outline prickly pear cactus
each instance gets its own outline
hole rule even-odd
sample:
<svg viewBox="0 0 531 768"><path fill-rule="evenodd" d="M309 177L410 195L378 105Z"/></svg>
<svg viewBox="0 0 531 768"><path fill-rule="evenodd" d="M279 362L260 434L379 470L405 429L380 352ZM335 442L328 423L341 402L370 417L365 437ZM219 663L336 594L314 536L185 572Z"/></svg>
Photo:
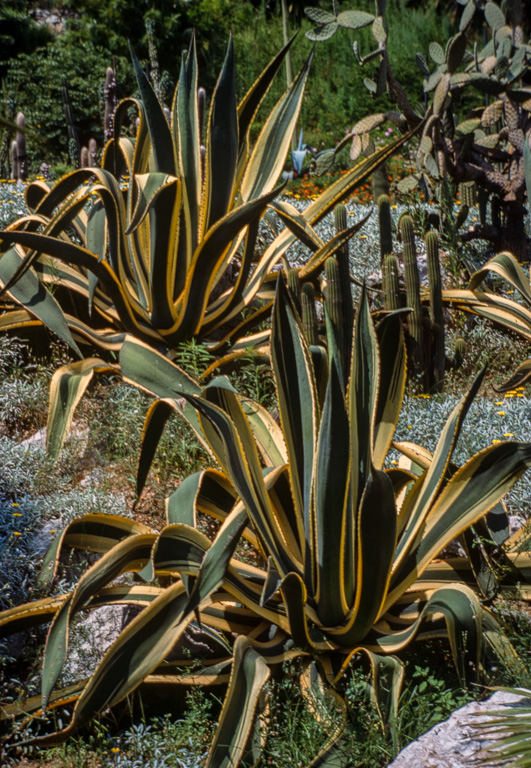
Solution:
<svg viewBox="0 0 531 768"><path fill-rule="evenodd" d="M385 2L377 2L375 15L356 9L340 11L336 0L333 13L307 8L306 13L316 26L306 36L317 41L327 40L343 27L355 30L370 26L375 43L373 50L363 56L358 41L354 41L354 53L359 65L373 69L373 76L365 78L364 84L374 96L381 96L386 92L395 108L366 117L353 126L351 155L353 159L375 146L370 133L389 122L400 128L421 128L415 174L409 175L399 184L399 190L406 192L423 185L433 198L434 186L447 175L457 184L476 184L480 203L480 222L462 234L463 241L479 238L490 240L495 250L509 250L521 261L528 257L526 233L524 227L524 206L527 196L524 172L531 180L531 150L528 145L531 128L531 93L527 84L531 67L531 59L522 28L523 2L512 0L499 4L493 1L459 0L461 11L459 29L444 47L434 42L427 51L416 54L416 61L424 76L425 114L420 115L410 102L405 90L397 79L388 55L388 42L391 34L385 22ZM500 199L499 216L488 222L485 216L486 205L480 194ZM485 45L478 44L477 27L483 24ZM462 116L463 94L471 108L469 115Z"/></svg>

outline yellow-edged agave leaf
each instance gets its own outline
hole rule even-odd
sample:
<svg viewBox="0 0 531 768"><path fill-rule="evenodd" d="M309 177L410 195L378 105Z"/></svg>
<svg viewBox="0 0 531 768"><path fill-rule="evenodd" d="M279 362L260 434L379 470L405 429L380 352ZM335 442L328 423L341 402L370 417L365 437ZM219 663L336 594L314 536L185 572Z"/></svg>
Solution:
<svg viewBox="0 0 531 768"><path fill-rule="evenodd" d="M508 442L489 447L472 457L449 481L440 496L431 507L425 519L425 525L420 529L414 542L409 541L405 557L395 564L395 570L387 603L388 607L397 595L411 585L439 550L493 507L516 481L531 465L531 445L527 443Z"/></svg>
<svg viewBox="0 0 531 768"><path fill-rule="evenodd" d="M151 533L150 529L144 524L134 520L115 515L99 514L90 513L75 519L55 538L46 554L38 581L42 585L51 582L56 576L59 559L64 547L90 550L94 552L105 553L125 537L131 536L142 533Z"/></svg>
<svg viewBox="0 0 531 768"><path fill-rule="evenodd" d="M479 286L484 280L489 272L494 272L503 278L517 289L530 305L531 303L531 293L529 282L514 256L508 252L501 252L491 259L478 271L473 274L469 283L469 289L473 290Z"/></svg>
<svg viewBox="0 0 531 768"><path fill-rule="evenodd" d="M425 523L433 502L444 481L461 428L469 408L480 387L485 372L483 370L477 377L469 391L456 405L446 423L438 443L430 465L422 480L422 484L414 506L410 511L407 525L398 543L394 569L396 571Z"/></svg>
<svg viewBox="0 0 531 768"><path fill-rule="evenodd" d="M48 416L47 433L47 452L52 460L57 459L65 440L70 427L74 412L80 400L87 388L95 372L117 372L117 367L106 363L98 358L90 358L58 368L53 375L50 385L50 408Z"/></svg>
<svg viewBox="0 0 531 768"><path fill-rule="evenodd" d="M291 138L297 122L305 86L313 56L312 51L292 84L270 114L262 129L254 147L241 183L240 192L243 202L248 202L269 192L275 186L284 166L285 158L289 149Z"/></svg>
<svg viewBox="0 0 531 768"><path fill-rule="evenodd" d="M288 298L283 283L278 281L278 298L275 304L271 342L271 353L278 400L279 413L288 455L290 479L299 532L299 540L304 543L305 580L312 584L314 577L311 553L314 543L314 530L312 504L312 482L317 436L318 402L311 358L302 330L296 322L288 303Z"/></svg>
<svg viewBox="0 0 531 768"><path fill-rule="evenodd" d="M270 675L270 670L264 659L252 646L248 639L241 636L234 643L234 659L229 686L220 716L220 720L206 762L207 768L217 768L221 766L238 765L246 747L261 692Z"/></svg>
<svg viewBox="0 0 531 768"><path fill-rule="evenodd" d="M68 651L69 627L75 615L90 599L98 591L124 572L135 572L141 570L148 561L156 536L150 533L133 535L116 545L99 560L83 575L75 589L57 612L49 632L46 644L42 677L42 701L44 710L50 694L61 672Z"/></svg>
<svg viewBox="0 0 531 768"><path fill-rule="evenodd" d="M28 270L11 288L9 292L12 297L29 311L44 324L49 327L81 358L82 355L65 321L63 313L57 301L52 295L42 284L33 270ZM14 272L19 268L23 260L17 248L12 248L0 258L0 280L3 285L8 285ZM9 233L7 242L16 242L11 238L16 237L20 233ZM0 236L0 240L5 242L7 238Z"/></svg>
<svg viewBox="0 0 531 768"><path fill-rule="evenodd" d="M398 315L389 315L375 327L380 351L380 371L379 394L377 405L372 458L374 466L381 470L390 447L401 408L406 384L406 353L401 321Z"/></svg>

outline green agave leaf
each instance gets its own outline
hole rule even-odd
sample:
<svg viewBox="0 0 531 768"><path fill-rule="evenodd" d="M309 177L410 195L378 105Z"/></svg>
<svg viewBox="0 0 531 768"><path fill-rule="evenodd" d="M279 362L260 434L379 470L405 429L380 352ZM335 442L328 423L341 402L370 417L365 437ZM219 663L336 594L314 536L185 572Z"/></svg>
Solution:
<svg viewBox="0 0 531 768"><path fill-rule="evenodd" d="M239 636L234 645L234 661L229 686L222 709L218 726L207 759L206 768L228 768L239 765L250 735L256 710L261 692L270 675L270 670L264 659L252 646L247 638Z"/></svg>
<svg viewBox="0 0 531 768"><path fill-rule="evenodd" d="M388 600L388 604L414 582L434 556L452 539L483 516L488 511L505 495L531 464L531 444L512 441L488 447L475 455L459 470L452 477L431 509L425 525L419 533L413 546L409 548L406 556L393 575L391 591Z"/></svg>
<svg viewBox="0 0 531 768"><path fill-rule="evenodd" d="M469 289L473 290L481 284L487 275L489 271L497 273L518 290L526 301L531 305L531 291L529 282L514 256L508 252L503 252L498 254L485 264L483 268L473 274L469 283Z"/></svg>
<svg viewBox="0 0 531 768"><path fill-rule="evenodd" d="M376 332L380 354L380 380L375 423L375 434L373 448L373 464L378 469L382 469L386 457L390 448L402 405L407 376L406 369L406 355L402 324L398 315L392 314L383 319L376 328Z"/></svg>
<svg viewBox="0 0 531 768"><path fill-rule="evenodd" d="M58 239L43 235L23 232L9 233L9 240L25 247L40 251L63 261L82 266L93 271L105 288L115 307L125 328L131 331L142 339L147 335L135 318L127 297L120 282L109 265L104 261L99 261L95 255L80 246ZM35 303L44 301L41 298L43 288L38 286L33 283L27 292L15 296L14 290L19 291L20 280L12 291L16 299L26 307L30 307L35 314ZM2 278L1 267L8 253L0 260L0 279ZM43 319L44 324L50 325ZM52 301L56 304L52 296Z"/></svg>
<svg viewBox="0 0 531 768"><path fill-rule="evenodd" d="M282 543L282 539L262 475L258 453L252 435L251 430L235 395L227 390L210 387L207 391L207 396L211 399L215 399L221 406L201 398L185 396L200 414L202 427L211 449L224 472L231 480L251 520L268 551L274 559L277 568L282 574L291 568L292 563Z"/></svg>
<svg viewBox="0 0 531 768"><path fill-rule="evenodd" d="M176 177L176 166L170 129L164 114L156 96L133 49L130 44L130 52L145 114L152 147L154 163L156 172L165 173Z"/></svg>
<svg viewBox="0 0 531 768"><path fill-rule="evenodd" d="M447 421L439 439L433 458L424 478L423 483L415 504L409 515L406 527L398 543L395 560L394 570L399 569L402 561L425 522L439 491L443 484L462 425L471 404L480 387L485 373L484 369L476 378L468 393L458 402Z"/></svg>
<svg viewBox="0 0 531 768"><path fill-rule="evenodd" d="M63 341L82 359L83 356L66 323L61 307L51 293L46 289L32 270L28 270L10 289L10 293L16 301L29 311L58 336ZM9 283L14 273L23 264L23 259L15 248L10 248L0 260L0 279L5 286ZM19 242L18 238L26 233L0 232L0 241L7 242Z"/></svg>
<svg viewBox="0 0 531 768"><path fill-rule="evenodd" d="M207 231L231 209L234 198L232 192L236 174L239 144L237 107L236 102L236 83L233 40L230 36L225 59L211 102L207 139L207 148L204 202L204 209L201 213L203 232Z"/></svg>
<svg viewBox="0 0 531 768"><path fill-rule="evenodd" d="M271 339L271 353L278 400L279 413L289 459L289 473L299 529L299 540L305 543L304 561L306 586L313 591L312 554L315 527L313 519L312 500L313 470L316 452L318 419L318 402L311 358L302 329L296 321L283 282L279 280L277 286L277 295L273 316Z"/></svg>
<svg viewBox="0 0 531 768"><path fill-rule="evenodd" d="M83 575L69 599L65 600L55 617L49 632L46 644L42 677L42 706L45 711L47 702L64 665L68 649L69 635L69 627L74 616L90 599L98 591L124 572L139 570L149 558L156 535L151 533L134 535L119 543L108 552Z"/></svg>
<svg viewBox="0 0 531 768"><path fill-rule="evenodd" d="M226 518L236 502L237 496L233 486L223 473L213 469L209 469L194 473L186 478L167 500L166 509L168 524L177 523L183 523L192 526L196 526L196 511L200 511L218 520L222 521Z"/></svg>
<svg viewBox="0 0 531 768"><path fill-rule="evenodd" d="M175 409L172 404L160 399L152 403L149 408L144 423L141 441L141 448L137 473L136 494L140 496L144 487L157 448L166 424Z"/></svg>
<svg viewBox="0 0 531 768"><path fill-rule="evenodd" d="M312 51L291 86L272 111L262 129L254 147L241 183L240 193L243 202L248 202L270 192L276 184L284 166L285 160L290 147L291 137L297 122L305 86L313 56Z"/></svg>
<svg viewBox="0 0 531 768"><path fill-rule="evenodd" d="M349 441L349 426L342 385L342 379L336 360L332 358L330 371L320 425L317 446L314 488L315 506L315 544L314 565L316 577L315 598L319 617L325 626L335 626L342 623L350 607L349 602L351 595L346 596L344 575L347 517L350 513L349 500L349 473L350 469L349 454L345 448Z"/></svg>
<svg viewBox="0 0 531 768"><path fill-rule="evenodd" d="M142 523L121 516L104 514L87 514L73 520L53 541L45 556L40 574L36 583L41 587L48 586L56 576L60 556L64 547L86 549L94 552L105 553L124 538L142 533L151 533L150 529Z"/></svg>
<svg viewBox="0 0 531 768"><path fill-rule="evenodd" d="M69 430L75 410L93 377L94 373L108 372L119 373L117 366L110 365L98 358L89 358L84 360L58 368L53 375L50 385L50 406L48 415L46 449L53 462L58 458Z"/></svg>

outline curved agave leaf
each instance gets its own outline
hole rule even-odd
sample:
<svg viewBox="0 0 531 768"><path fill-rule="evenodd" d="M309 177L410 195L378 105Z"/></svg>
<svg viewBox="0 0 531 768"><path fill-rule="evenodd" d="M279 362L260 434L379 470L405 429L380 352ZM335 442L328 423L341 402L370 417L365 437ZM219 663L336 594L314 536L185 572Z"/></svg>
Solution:
<svg viewBox="0 0 531 768"><path fill-rule="evenodd" d="M79 357L83 356L78 346L74 340L65 320L64 315L57 301L39 280L34 271L28 270L10 289L10 295L44 324L56 333L58 337L66 343ZM4 285L8 285L13 275L24 261L16 248L11 248L0 258L0 279ZM0 240L10 242L16 242L16 238L23 233L0 233Z"/></svg>
<svg viewBox="0 0 531 768"><path fill-rule="evenodd" d="M261 692L270 675L270 670L264 659L253 647L247 638L239 636L234 645L234 658L229 687L223 705L218 726L207 759L206 768L218 768L222 766L239 765L248 741Z"/></svg>
<svg viewBox="0 0 531 768"><path fill-rule="evenodd" d="M40 574L37 580L38 585L42 587L52 582L56 575L60 556L65 547L72 548L85 549L99 553L105 553L124 538L138 534L151 532L149 528L141 523L121 516L104 514L87 514L75 519L65 527L63 531L56 536L45 556Z"/></svg>
<svg viewBox="0 0 531 768"><path fill-rule="evenodd" d="M83 575L74 591L64 602L55 616L46 641L42 679L42 705L44 711L52 690L60 674L67 656L69 627L75 615L89 600L94 594L124 572L140 571L149 558L156 535L151 534L138 534L128 538L116 545L108 552Z"/></svg>
<svg viewBox="0 0 531 768"><path fill-rule="evenodd" d="M58 368L52 377L50 385L50 407L48 417L46 447L48 454L52 460L57 460L70 427L74 412L80 400L87 388L95 372L109 372L118 373L117 366L110 365L98 358L89 358L84 360Z"/></svg>

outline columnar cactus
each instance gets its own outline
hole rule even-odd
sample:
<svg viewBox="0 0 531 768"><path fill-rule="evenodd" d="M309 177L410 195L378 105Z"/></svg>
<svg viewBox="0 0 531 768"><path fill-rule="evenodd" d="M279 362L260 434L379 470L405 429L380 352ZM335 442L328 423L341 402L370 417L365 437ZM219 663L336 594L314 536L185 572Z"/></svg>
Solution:
<svg viewBox="0 0 531 768"><path fill-rule="evenodd" d="M104 90L104 139L106 143L114 137L114 114L117 102L116 89L116 73L114 67L108 67L106 71L106 76Z"/></svg>
<svg viewBox="0 0 531 768"><path fill-rule="evenodd" d="M390 207L390 200L388 195L384 194L379 196L377 200L379 225L381 262L383 263L385 257L393 252L392 229Z"/></svg>
<svg viewBox="0 0 531 768"><path fill-rule="evenodd" d="M299 275L299 271L295 268L291 268L288 273L288 289L292 300L300 316L301 313L301 281Z"/></svg>
<svg viewBox="0 0 531 768"><path fill-rule="evenodd" d="M428 371L430 389L440 391L443 383L445 368L445 334L440 263L439 259L438 236L436 232L431 231L426 234L425 240L427 252L427 261L430 297L429 313L431 322L431 359Z"/></svg>
<svg viewBox="0 0 531 768"><path fill-rule="evenodd" d="M23 182L27 180L28 170L25 128L25 118L23 113L19 112L17 115L16 121L18 128L15 141L16 145L17 160L16 165L16 178L18 182Z"/></svg>
<svg viewBox="0 0 531 768"><path fill-rule="evenodd" d="M382 265L382 285L384 305L384 309L388 311L393 311L399 309L401 305L398 272L398 263L395 255L391 253L384 258Z"/></svg>
<svg viewBox="0 0 531 768"><path fill-rule="evenodd" d="M98 149L96 139L90 137L88 145L88 156L89 164L88 162L89 167L98 167Z"/></svg>
<svg viewBox="0 0 531 768"><path fill-rule="evenodd" d="M314 288L311 283L304 283L302 287L301 296L302 320L307 339L309 345L318 345L318 327L316 310L315 305L315 297Z"/></svg>
<svg viewBox="0 0 531 768"><path fill-rule="evenodd" d="M342 334L343 341L342 352L342 360L346 370L348 370L350 363L352 331L354 319L350 274L350 266L349 245L347 241L337 252L336 255L338 266L338 276L339 284L338 289L341 293L342 311L342 323L344 330ZM347 208L342 204L337 204L334 209L334 215L336 232L340 232L347 228Z"/></svg>
<svg viewBox="0 0 531 768"><path fill-rule="evenodd" d="M420 296L420 287L413 225L413 221L409 215L402 215L400 222L400 227L403 244L403 252L406 288L406 303L411 310L408 316L408 347L411 372L416 378L423 377L425 370L423 335L423 314Z"/></svg>

